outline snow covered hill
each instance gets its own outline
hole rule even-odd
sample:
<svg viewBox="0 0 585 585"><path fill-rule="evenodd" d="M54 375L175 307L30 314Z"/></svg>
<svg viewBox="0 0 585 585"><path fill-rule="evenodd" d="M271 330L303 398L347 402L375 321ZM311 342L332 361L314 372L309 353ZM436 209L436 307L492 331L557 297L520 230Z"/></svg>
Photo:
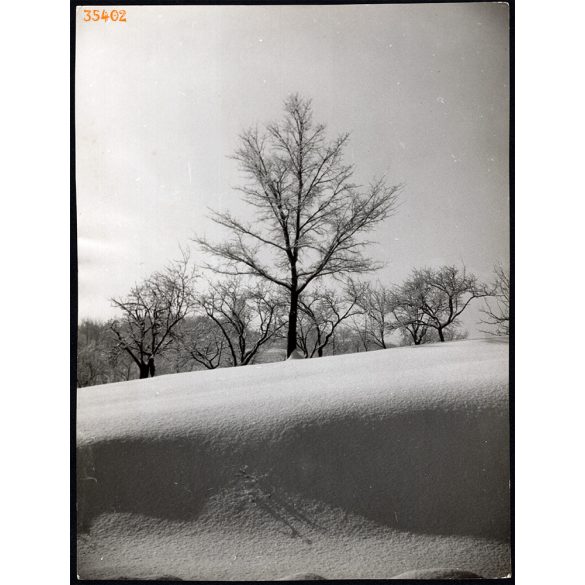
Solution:
<svg viewBox="0 0 585 585"><path fill-rule="evenodd" d="M506 337L487 340L465 341L166 376L78 390L78 572L82 578L154 578L169 575L184 579L277 579L293 573L316 573L328 578L387 578L406 571L446 566L494 577L509 574L509 471L508 346Z"/></svg>

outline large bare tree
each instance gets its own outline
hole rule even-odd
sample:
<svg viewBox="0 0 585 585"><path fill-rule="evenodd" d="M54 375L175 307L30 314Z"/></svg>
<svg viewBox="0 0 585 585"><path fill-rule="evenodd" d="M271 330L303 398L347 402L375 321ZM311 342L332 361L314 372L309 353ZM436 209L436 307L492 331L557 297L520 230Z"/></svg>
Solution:
<svg viewBox="0 0 585 585"><path fill-rule="evenodd" d="M146 378L154 373L155 358L165 352L175 340L175 334L177 327L189 312L193 304L193 286L196 275L190 266L188 254L184 254L182 260L171 263L165 270L155 273L142 283L133 287L125 298L112 298L113 305L121 310L122 317L111 322L111 329L116 337L118 350L126 352L139 368L139 378Z"/></svg>
<svg viewBox="0 0 585 585"><path fill-rule="evenodd" d="M343 153L350 135L344 133L331 141L327 140L325 126L314 122L310 100L292 94L284 103L285 116L282 122L268 124L264 130L249 129L240 136L240 144L234 156L248 179L247 184L239 188L245 202L256 211L254 223L235 218L230 212L213 212L212 221L232 232L229 241L214 243L203 237L196 239L204 251L213 254L221 263L209 267L219 273L231 275L254 275L284 288L288 297L287 356L296 348L299 298L312 281L330 275L343 275L369 272L379 268L379 264L364 256L363 249L369 242L361 238L395 210L399 186L388 187L384 180L377 180L364 188L352 182L353 166L343 163Z"/></svg>

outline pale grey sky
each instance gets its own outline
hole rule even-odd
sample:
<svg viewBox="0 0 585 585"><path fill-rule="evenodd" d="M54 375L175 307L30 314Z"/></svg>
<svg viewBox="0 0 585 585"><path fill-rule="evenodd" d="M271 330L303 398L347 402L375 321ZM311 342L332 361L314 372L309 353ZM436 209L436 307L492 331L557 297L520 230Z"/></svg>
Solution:
<svg viewBox="0 0 585 585"><path fill-rule="evenodd" d="M315 120L327 123L330 136L346 130L352 134L347 160L356 164L356 180L364 183L385 173L390 184L404 183L401 209L375 232L371 255L388 263L376 276L385 284L400 283L414 267L464 263L481 278L490 279L493 263L509 259L508 118L508 6L498 3L364 6L127 6L127 23L83 22L83 10L78 12L76 66L76 154L79 260L79 317L105 318L115 315L108 298L126 294L132 285L178 256L179 245L187 245L194 233L214 234L206 209L228 207L243 214L249 213L232 187L242 182L236 163L230 159L242 128L281 118L283 99L293 91L313 99ZM471 335L475 336L478 304L463 321Z"/></svg>

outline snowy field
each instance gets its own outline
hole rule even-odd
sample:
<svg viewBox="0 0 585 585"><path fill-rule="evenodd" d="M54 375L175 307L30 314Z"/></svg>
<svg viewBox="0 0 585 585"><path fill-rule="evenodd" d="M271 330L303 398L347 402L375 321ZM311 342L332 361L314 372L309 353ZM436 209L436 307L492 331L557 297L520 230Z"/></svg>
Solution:
<svg viewBox="0 0 585 585"><path fill-rule="evenodd" d="M386 579L407 571L444 567L469 571L488 577L503 577L510 572L508 357L507 337L422 346L175 375L78 389L78 575L86 579L177 577L186 580L276 580L295 573L314 573L329 579Z"/></svg>

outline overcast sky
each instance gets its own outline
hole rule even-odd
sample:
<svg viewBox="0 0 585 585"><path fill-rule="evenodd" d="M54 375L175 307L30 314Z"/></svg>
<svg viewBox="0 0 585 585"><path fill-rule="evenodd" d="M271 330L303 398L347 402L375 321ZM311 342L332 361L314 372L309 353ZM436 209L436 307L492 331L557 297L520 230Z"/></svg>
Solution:
<svg viewBox="0 0 585 585"><path fill-rule="evenodd" d="M215 233L206 208L229 208L242 215L249 214L233 187L243 182L236 163L231 158L241 129L281 118L283 100L293 91L312 98L315 120L326 123L331 137L346 130L352 133L346 159L356 165L356 178L361 184L386 173L389 184L404 183L400 211L376 230L371 255L388 263L376 276L385 284L400 283L414 267L463 263L480 277L489 280L494 263L509 261L508 116L508 7L503 3L365 6L127 6L127 23L83 22L83 8L78 11L76 65L76 157L79 259L79 316L103 319L116 315L109 298L126 294L131 286L179 255L179 245L187 245L194 234ZM463 321L471 336L475 336L478 304Z"/></svg>

